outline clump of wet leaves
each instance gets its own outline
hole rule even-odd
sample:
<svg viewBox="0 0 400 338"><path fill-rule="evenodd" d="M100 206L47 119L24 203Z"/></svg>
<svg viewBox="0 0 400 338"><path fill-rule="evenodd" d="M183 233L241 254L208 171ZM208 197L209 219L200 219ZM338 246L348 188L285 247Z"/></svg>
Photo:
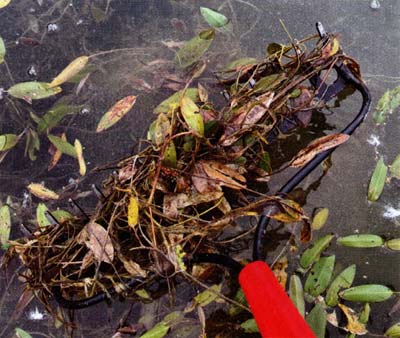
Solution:
<svg viewBox="0 0 400 338"><path fill-rule="evenodd" d="M354 65L353 61L340 52L338 38L332 35L320 40L315 37L310 37L288 45L270 44L266 57L260 61L248 58L234 61L217 75L230 97L224 109L216 109L209 100L207 89L197 80L207 64L201 60L212 42L217 30L229 22L216 12L202 9L203 14L212 27L189 40L176 54L177 66L186 69L190 75L182 90L178 91L155 108L156 115L147 132L146 147L134 155L121 160L103 185L103 197L89 219L49 210L41 204L38 210L38 228L31 237L9 242L11 246L9 253L18 255L25 267L22 277L43 303L52 311L49 300L56 287L66 299L81 299L112 290L124 296L128 289L127 282L135 278L142 281L140 295L146 294L145 287L158 279L171 279L179 273L192 281L193 267L187 264L187 259L197 252L217 252L215 240L227 226L233 226L239 217L259 215L267 206L271 211L269 216L283 223L304 222L306 231L310 227L302 209L296 202L277 196L268 196L249 188L260 182L266 183L275 172L267 149L277 136L294 131L285 127L287 122L294 121L305 128L310 121L313 110L322 108L320 100L316 99L316 89L308 84L309 79L324 69L330 69L337 60ZM83 70L91 57L81 56L72 62L49 83L34 82L18 84L8 89L9 95L29 102L60 93L62 84ZM321 275L317 287L311 278L304 289L315 297L326 290L331 279L335 256L318 258L333 238L329 237L315 243L318 249L302 257L303 268L312 267L313 275L327 270L330 274ZM39 148L38 133L49 132L71 109L60 104L41 117L32 116L39 128L26 130L28 154L34 158L34 150ZM348 136L335 133L315 141L300 152L288 165L300 168L319 153L345 142ZM79 139L69 144L65 134L54 135L49 134L48 138L54 147L51 166L55 165L62 153L78 159L81 176L86 172ZM101 132L120 120L132 108L137 96L127 96L111 107L99 122L96 132ZM221 286L215 285L198 296L186 311L190 312L220 298ZM28 189L38 198L60 200L61 195L37 183L31 183ZM17 143L20 135L2 135L2 156ZM171 328L171 318L166 317L152 329L162 336ZM246 332L254 331L254 322L250 320L240 326ZM319 318L325 311L322 304L308 316ZM301 289L298 279L294 278L292 294ZM318 40L315 47L308 51L306 45L310 44ZM46 214L58 222L45 222ZM301 299L296 294L296 304L300 305ZM309 234L302 238L310 240ZM199 318L204 317L199 309Z"/></svg>

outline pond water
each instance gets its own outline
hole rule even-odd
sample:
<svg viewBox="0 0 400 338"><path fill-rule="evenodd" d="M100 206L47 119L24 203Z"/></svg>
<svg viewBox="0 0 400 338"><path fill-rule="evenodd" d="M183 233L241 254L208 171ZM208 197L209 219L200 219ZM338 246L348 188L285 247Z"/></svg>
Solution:
<svg viewBox="0 0 400 338"><path fill-rule="evenodd" d="M209 0L205 1L185 0L34 0L12 0L10 5L0 10L0 35L6 43L6 64L0 65L0 88L8 88L15 83L34 80L49 81L72 60L81 55L89 55L108 50L121 50L96 58L96 68L78 94L76 84L66 84L62 95L68 104L82 105L79 112L64 119L56 131L65 131L70 141L77 138L82 142L88 169L107 164L131 153L135 144L146 135L147 127L153 118L152 109L175 90L183 88L173 66L174 44L189 39L207 26L198 11L201 6L214 7L232 20L232 32L217 35L207 59L209 68L203 80L213 82L213 70L220 69L230 60L245 56L263 58L268 42L287 42L289 38L279 22L280 18L292 36L299 39L315 33L315 22L321 21L327 31L340 33L342 50L359 62L363 77L373 96L372 110L384 92L400 85L400 2L396 0L333 0L329 1L309 0ZM384 124L376 127L371 114L347 143L334 152L331 167L318 186L309 189L304 209L310 215L315 208L327 207L331 213L326 226L313 235L318 237L331 232L342 236L357 233L375 233L387 239L400 237L400 215L399 182L394 179L386 185L380 199L373 203L367 201L368 182L380 155L389 165L400 152L400 113L390 114ZM13 217L12 238L18 237L24 232L19 223L26 223L35 218L37 199L27 197L26 187L29 183L44 181L49 188L58 189L74 182L79 176L76 160L64 156L53 171L48 171L49 155L47 151L49 143L43 135L35 162L24 156L24 144L17 145L0 165L0 200L4 203L10 195L16 208ZM114 302L112 307L102 304L75 313L73 318L77 326L73 333L77 337L112 337L122 317L132 324L139 322L150 328L171 311L183 309L200 288L182 283L185 287L176 286L174 304L165 296L150 304ZM0 337L12 337L15 327L20 327L37 337L66 337L63 328L55 329L53 320L49 316L31 315L34 310L44 314L44 308L35 300L18 316L12 315L23 287L14 276L15 265L6 272L1 272ZM332 245L327 252L336 255L337 263L343 267L353 263L357 264L356 284L374 283L387 285L400 292L400 253L382 248L352 249ZM360 109L360 97L354 95L336 105L316 134L342 129ZM95 133L97 123L106 110L119 99L129 95L139 95L134 108L117 125L102 133ZM400 320L400 311L387 315L397 299L393 298L385 303L373 305L369 331L381 335L386 328ZM0 102L0 133L18 133L23 131L29 112L29 105L24 105L27 112L18 117L4 98ZM191 314L167 337L198 337L202 331L197 314ZM212 328L207 336L212 337L225 326L226 316L223 305L217 304L204 308ZM60 96L32 103L31 110L39 115L50 108ZM289 170L271 181L268 188L274 193L295 171ZM91 183L100 183L107 172L89 176L79 187L86 192ZM318 169L300 185L306 190L323 172ZM235 331L233 323L221 337L251 337ZM295 154L299 148L294 141L281 150L283 154ZM344 333L332 327L327 334L331 337L345 337ZM87 211L94 206L94 200L82 201ZM243 250L240 257L250 259L250 250ZM215 100L221 100L218 89L215 85ZM286 237L288 230L280 230L281 239ZM271 261L280 249L270 253Z"/></svg>

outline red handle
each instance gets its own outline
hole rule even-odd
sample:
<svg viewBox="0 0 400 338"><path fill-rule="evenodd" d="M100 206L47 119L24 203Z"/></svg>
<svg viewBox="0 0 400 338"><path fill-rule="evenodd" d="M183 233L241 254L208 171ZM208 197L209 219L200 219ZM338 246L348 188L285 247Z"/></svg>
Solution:
<svg viewBox="0 0 400 338"><path fill-rule="evenodd" d="M239 278L239 282L243 290L261 334L263 338L315 338L314 334L296 308L284 290L267 264L261 261L255 261L245 266L240 273Z"/></svg>

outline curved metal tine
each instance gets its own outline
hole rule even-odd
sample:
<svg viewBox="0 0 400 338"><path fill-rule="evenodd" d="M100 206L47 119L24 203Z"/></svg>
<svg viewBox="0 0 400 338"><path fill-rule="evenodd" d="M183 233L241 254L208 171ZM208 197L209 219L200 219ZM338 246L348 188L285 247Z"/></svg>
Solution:
<svg viewBox="0 0 400 338"><path fill-rule="evenodd" d="M104 195L100 189L96 184L92 184L91 187L92 190L95 195L100 201L104 201L106 200L106 196Z"/></svg>
<svg viewBox="0 0 400 338"><path fill-rule="evenodd" d="M327 34L324 27L323 26L321 22L317 22L316 24L316 28L319 35L321 39L325 37Z"/></svg>
<svg viewBox="0 0 400 338"><path fill-rule="evenodd" d="M68 201L69 204L74 213L79 213L84 217L84 221L89 221L90 219L89 217L86 213L79 205L76 201L71 198Z"/></svg>

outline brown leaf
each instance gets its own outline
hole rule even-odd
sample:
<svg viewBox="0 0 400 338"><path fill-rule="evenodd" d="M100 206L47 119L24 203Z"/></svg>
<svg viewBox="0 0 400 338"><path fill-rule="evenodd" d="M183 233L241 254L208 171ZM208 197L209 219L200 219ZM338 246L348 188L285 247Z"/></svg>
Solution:
<svg viewBox="0 0 400 338"><path fill-rule="evenodd" d="M58 199L59 197L59 195L53 191L45 187L41 184L37 183L32 183L27 186L27 187L30 192L37 197L44 200L49 199Z"/></svg>
<svg viewBox="0 0 400 338"><path fill-rule="evenodd" d="M179 209L182 209L188 206L196 205L213 201L218 199L223 196L223 192L219 191L212 191L214 192L202 193L197 193L197 192L189 194L182 193L174 194L168 194L164 195L163 211L166 216L173 218L177 218L179 214Z"/></svg>
<svg viewBox="0 0 400 338"><path fill-rule="evenodd" d="M285 256L281 258L272 266L272 270L278 280L279 284L281 285L283 289L286 289L287 276L286 269L288 266L288 260L286 256Z"/></svg>
<svg viewBox="0 0 400 338"><path fill-rule="evenodd" d="M58 150L52 142L49 148L49 152L52 156L52 157L48 166L48 171L52 170L57 164L60 159L62 155L62 153L59 149ZM62 139L60 140L67 142L66 134L64 133L63 132L60 138Z"/></svg>
<svg viewBox="0 0 400 338"><path fill-rule="evenodd" d="M100 262L112 263L114 256L114 248L110 237L108 234L106 229L99 224L94 221L90 222L83 228L81 238L85 244L93 253L97 261Z"/></svg>
<svg viewBox="0 0 400 338"><path fill-rule="evenodd" d="M219 183L214 180L210 180L207 175L203 167L201 162L197 162L199 163L195 163L193 172L191 178L194 186L199 193L203 193L216 191L220 191L221 189Z"/></svg>
<svg viewBox="0 0 400 338"><path fill-rule="evenodd" d="M18 301L10 318L10 321L15 321L19 318L26 308L34 298L33 290L31 289L26 288L22 293Z"/></svg>
<svg viewBox="0 0 400 338"><path fill-rule="evenodd" d="M146 271L141 268L139 264L131 260L126 259L124 256L120 255L119 257L123 264L127 272L133 277L141 277L145 278L147 275Z"/></svg>
<svg viewBox="0 0 400 338"><path fill-rule="evenodd" d="M312 232L310 222L309 224L308 220L303 220L303 222L300 234L300 239L302 243L309 243L312 239Z"/></svg>
<svg viewBox="0 0 400 338"><path fill-rule="evenodd" d="M320 138L316 140L309 145L298 153L292 161L290 165L292 167L302 167L311 160L318 154L322 152L335 147L347 141L350 136L346 134L331 134L333 135L328 135Z"/></svg>
<svg viewBox="0 0 400 338"><path fill-rule="evenodd" d="M214 180L220 185L230 187L228 188L239 190L245 188L245 186L237 182L238 181L245 183L246 181L245 177L239 174L228 166L218 162L214 161L201 161L201 163L205 172L210 178Z"/></svg>

